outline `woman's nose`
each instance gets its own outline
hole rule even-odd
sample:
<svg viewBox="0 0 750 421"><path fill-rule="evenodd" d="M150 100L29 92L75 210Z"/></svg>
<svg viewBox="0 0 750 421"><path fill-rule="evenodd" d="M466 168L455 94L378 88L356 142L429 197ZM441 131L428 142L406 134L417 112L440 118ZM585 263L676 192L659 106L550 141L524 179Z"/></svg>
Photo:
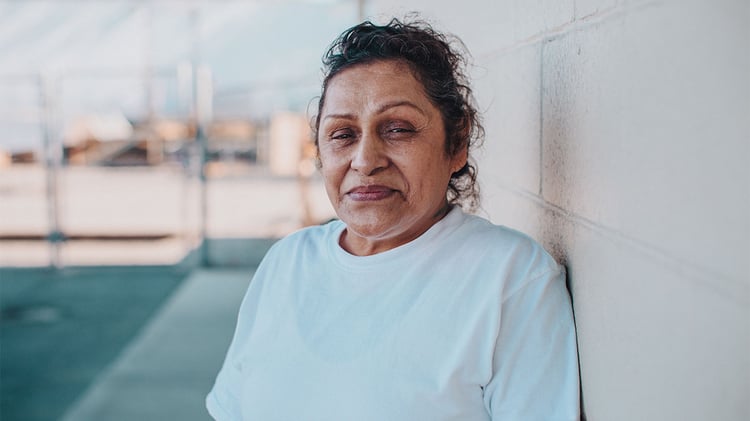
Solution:
<svg viewBox="0 0 750 421"><path fill-rule="evenodd" d="M388 166L389 160L382 140L377 135L371 134L362 134L354 150L354 154L351 161L351 168L365 175L371 175L379 170Z"/></svg>

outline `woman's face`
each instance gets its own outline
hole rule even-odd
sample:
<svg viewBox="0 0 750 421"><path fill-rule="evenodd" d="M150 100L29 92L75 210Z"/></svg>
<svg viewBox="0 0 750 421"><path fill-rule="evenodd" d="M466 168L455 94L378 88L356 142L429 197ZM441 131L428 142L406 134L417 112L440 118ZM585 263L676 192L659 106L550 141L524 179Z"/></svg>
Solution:
<svg viewBox="0 0 750 421"><path fill-rule="evenodd" d="M330 80L321 112L318 139L321 170L328 195L337 214L348 225L340 241L343 248L356 255L369 255L391 249L415 239L447 213L446 193L451 174L461 168L466 162L466 151L460 151L452 158L445 153L446 136L440 111L429 101L421 84L406 65L397 61L377 61L345 69Z"/></svg>

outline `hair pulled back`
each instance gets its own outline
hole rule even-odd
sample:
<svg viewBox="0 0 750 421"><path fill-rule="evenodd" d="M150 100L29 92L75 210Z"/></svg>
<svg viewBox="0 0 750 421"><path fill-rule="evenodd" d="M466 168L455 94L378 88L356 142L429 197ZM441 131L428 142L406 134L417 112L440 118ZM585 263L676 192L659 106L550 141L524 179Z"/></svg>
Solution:
<svg viewBox="0 0 750 421"><path fill-rule="evenodd" d="M464 70L468 53L462 42L456 37L449 38L433 29L428 23L420 21L404 22L393 18L388 24L380 26L367 21L352 27L344 32L333 42L323 58L324 78L315 121L315 143L317 147L321 112L325 101L327 88L332 78L345 69L354 66L382 60L396 60L407 64L423 87L426 94L441 113L446 134L445 151L450 158L459 153L468 153L483 140L484 132L479 115L474 104L473 94ZM479 205L479 187L477 183L477 168L469 154L467 164L451 175L446 195L449 202L473 210Z"/></svg>

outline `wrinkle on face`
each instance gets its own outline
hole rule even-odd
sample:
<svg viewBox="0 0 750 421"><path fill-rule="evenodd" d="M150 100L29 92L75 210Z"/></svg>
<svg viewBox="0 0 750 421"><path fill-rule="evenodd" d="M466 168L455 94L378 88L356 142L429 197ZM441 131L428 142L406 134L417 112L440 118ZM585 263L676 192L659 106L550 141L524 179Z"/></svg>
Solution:
<svg viewBox="0 0 750 421"><path fill-rule="evenodd" d="M445 151L446 138L442 116L427 96L422 85L413 75L406 65L397 61L378 61L346 68L330 80L321 112L318 143L320 166L329 198L338 215L347 225L340 245L353 254L372 254L393 248L415 239L445 215L447 207L446 192L451 174L461 168L466 160L462 153L450 158Z"/></svg>

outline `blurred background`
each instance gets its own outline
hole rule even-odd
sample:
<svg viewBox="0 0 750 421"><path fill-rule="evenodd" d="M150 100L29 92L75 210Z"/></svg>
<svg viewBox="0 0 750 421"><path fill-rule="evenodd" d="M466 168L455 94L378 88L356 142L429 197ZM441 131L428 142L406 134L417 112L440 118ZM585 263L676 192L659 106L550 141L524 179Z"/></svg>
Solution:
<svg viewBox="0 0 750 421"><path fill-rule="evenodd" d="M361 12L357 1L218 1L159 1L45 2L0 1L0 157L1 177L0 264L31 266L128 263L176 263L206 238L277 237L306 224L329 217L331 211L319 196L309 153L308 106L319 91L320 56L338 30L355 22Z"/></svg>
<svg viewBox="0 0 750 421"><path fill-rule="evenodd" d="M320 90L320 59L326 47L339 32L359 20L363 5L356 1L197 1L139 0L83 1L0 1L0 420L107 419L208 419L201 403L216 373L230 337L238 303L254 267L274 240L301 227L327 220L334 216L312 162L308 108ZM194 320L184 331L169 315L190 306L192 319L215 321L201 329ZM128 363L146 374L134 381L133 369L126 369L120 382L116 366ZM147 344L145 352L132 354L133 343ZM157 320L170 320L160 329Z"/></svg>

